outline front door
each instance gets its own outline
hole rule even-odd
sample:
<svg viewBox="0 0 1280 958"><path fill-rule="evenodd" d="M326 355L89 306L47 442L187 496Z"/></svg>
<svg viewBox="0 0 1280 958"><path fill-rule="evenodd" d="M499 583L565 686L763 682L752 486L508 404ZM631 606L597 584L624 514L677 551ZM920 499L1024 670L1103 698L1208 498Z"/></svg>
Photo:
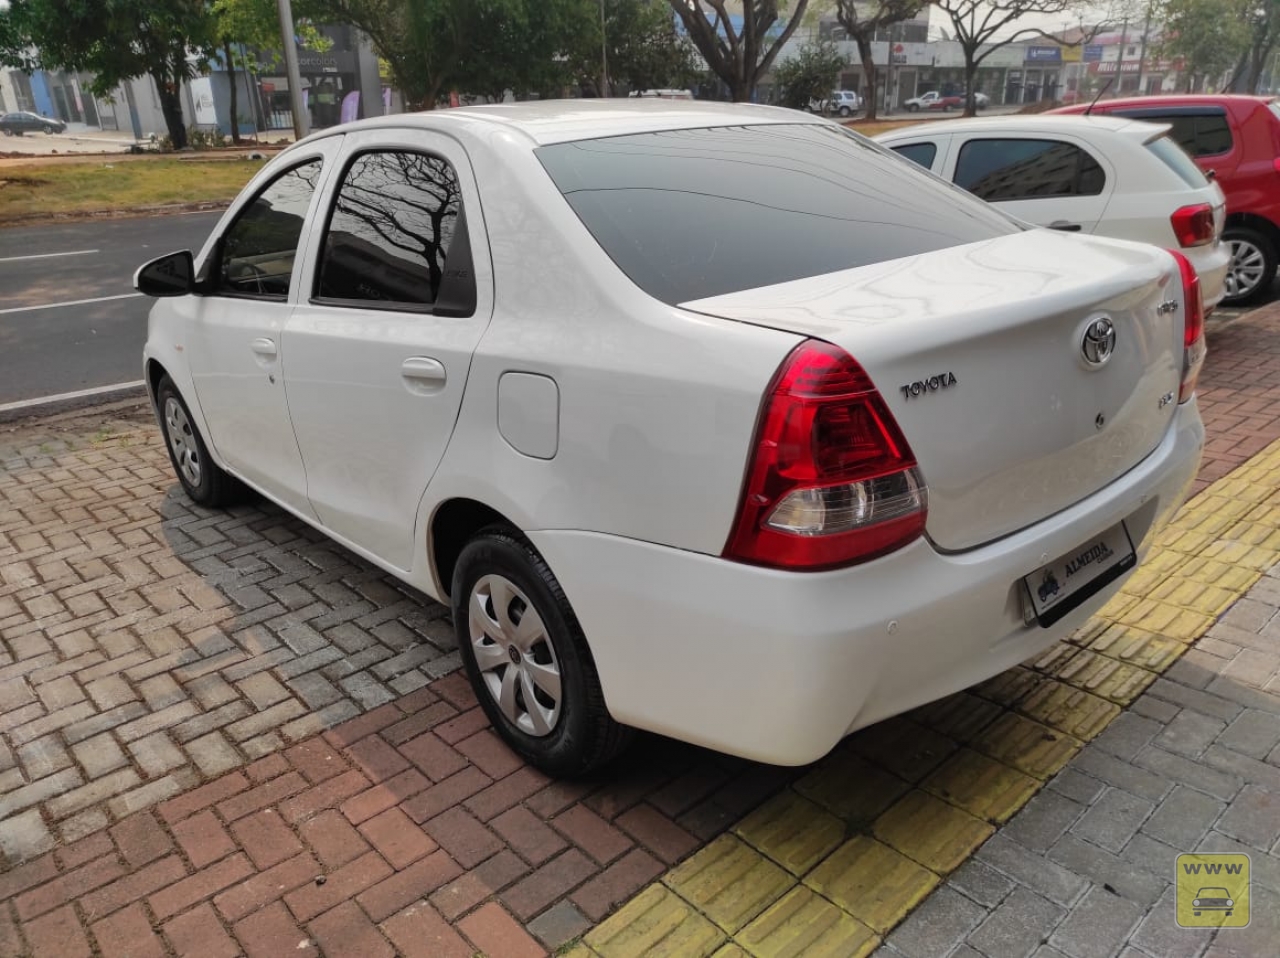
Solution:
<svg viewBox="0 0 1280 958"><path fill-rule="evenodd" d="M209 290L195 301L188 355L196 392L207 422L213 447L233 472L287 506L309 516L315 515L308 504L302 458L291 426L282 377L284 328L295 301L297 255L312 204L316 201L329 156L337 152L339 138L332 138L301 154L238 209L214 243L201 271Z"/></svg>
<svg viewBox="0 0 1280 958"><path fill-rule="evenodd" d="M308 496L317 515L329 530L395 568L408 570L413 553L417 508L453 432L474 350L489 321L492 307L492 276L476 185L465 153L455 140L423 130L394 129L348 134L341 173L326 190L324 230L311 238L307 254L310 282L285 330L286 384L293 425L306 467Z"/></svg>

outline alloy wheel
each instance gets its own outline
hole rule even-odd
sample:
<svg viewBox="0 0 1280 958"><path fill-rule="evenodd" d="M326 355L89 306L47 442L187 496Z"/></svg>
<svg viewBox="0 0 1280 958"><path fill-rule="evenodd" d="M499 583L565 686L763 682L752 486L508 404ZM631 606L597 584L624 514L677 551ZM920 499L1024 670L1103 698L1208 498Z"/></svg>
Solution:
<svg viewBox="0 0 1280 958"><path fill-rule="evenodd" d="M1227 296L1233 298L1248 296L1262 281L1266 268L1266 261L1263 251L1248 240L1233 238L1230 241L1231 261L1225 278L1226 292Z"/></svg>
<svg viewBox="0 0 1280 958"><path fill-rule="evenodd" d="M185 410L175 397L169 396L165 402L164 416L166 436L174 459L183 476L192 487L198 487L201 481L202 467L198 450L192 428Z"/></svg>
<svg viewBox="0 0 1280 958"><path fill-rule="evenodd" d="M514 726L527 735L541 737L551 734L560 718L562 701L560 665L544 622L524 592L503 575L489 574L480 578L472 588L468 601L468 633L480 676L501 712Z"/></svg>

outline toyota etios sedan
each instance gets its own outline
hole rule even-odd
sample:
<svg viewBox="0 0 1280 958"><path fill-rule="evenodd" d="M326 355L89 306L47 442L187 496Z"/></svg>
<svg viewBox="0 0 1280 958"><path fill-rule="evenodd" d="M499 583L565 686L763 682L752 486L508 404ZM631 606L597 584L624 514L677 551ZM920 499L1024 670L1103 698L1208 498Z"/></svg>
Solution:
<svg viewBox="0 0 1280 958"><path fill-rule="evenodd" d="M313 135L275 157L232 205L198 256L175 252L140 269L136 288L156 297L143 362L176 475L193 501L218 507L247 485L394 575L451 605L464 666L491 721L512 748L548 773L576 775L607 761L638 727L761 761L799 765L823 756L848 732L988 678L1062 638L1112 596L1184 496L1198 466L1204 433L1193 395L1204 352L1198 280L1185 257L1148 246L1030 229L838 125L778 108L605 100L470 108L366 121Z"/></svg>

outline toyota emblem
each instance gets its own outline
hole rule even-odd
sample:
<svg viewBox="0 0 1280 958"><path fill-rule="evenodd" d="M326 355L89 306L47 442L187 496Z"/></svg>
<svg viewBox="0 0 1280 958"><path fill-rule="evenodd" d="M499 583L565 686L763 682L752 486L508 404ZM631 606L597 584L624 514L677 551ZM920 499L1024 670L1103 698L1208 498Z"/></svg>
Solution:
<svg viewBox="0 0 1280 958"><path fill-rule="evenodd" d="M1110 319L1103 317L1090 322L1083 337L1082 350L1086 362L1092 366L1102 366L1110 359L1115 349L1116 337L1115 327Z"/></svg>

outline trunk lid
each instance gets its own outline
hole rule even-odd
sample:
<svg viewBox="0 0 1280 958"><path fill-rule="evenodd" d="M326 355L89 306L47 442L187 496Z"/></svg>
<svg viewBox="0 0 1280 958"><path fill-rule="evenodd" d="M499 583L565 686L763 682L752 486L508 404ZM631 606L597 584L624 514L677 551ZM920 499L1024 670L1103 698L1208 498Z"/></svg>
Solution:
<svg viewBox="0 0 1280 958"><path fill-rule="evenodd" d="M844 348L863 366L885 399L916 456L929 490L928 536L945 552L969 549L1024 528L1100 490L1140 462L1157 446L1176 409L1182 362L1182 289L1176 262L1155 247L1036 231L681 304L685 309L825 340ZM1085 336L1103 319L1115 332L1113 352L1100 364L1086 355Z"/></svg>

